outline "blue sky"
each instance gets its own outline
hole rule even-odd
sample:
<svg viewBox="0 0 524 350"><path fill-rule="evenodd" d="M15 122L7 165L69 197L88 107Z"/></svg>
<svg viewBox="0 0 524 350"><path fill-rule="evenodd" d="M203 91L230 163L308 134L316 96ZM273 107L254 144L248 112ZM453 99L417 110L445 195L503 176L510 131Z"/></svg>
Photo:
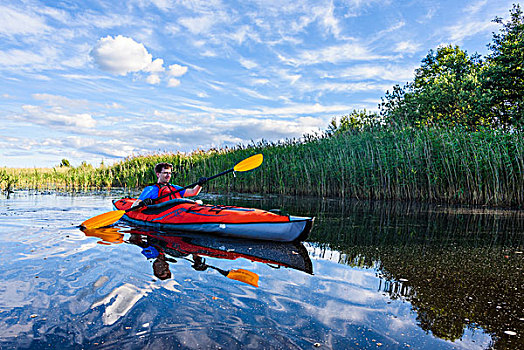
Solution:
<svg viewBox="0 0 524 350"><path fill-rule="evenodd" d="M128 156L168 152L182 152L243 144L263 139L274 141L326 129L331 119L345 115L356 109L376 110L381 98L395 84L403 84L413 79L413 72L431 49L452 43L472 53L487 55L493 32L500 28L491 20L496 16L506 19L514 1L364 0L327 1L317 0L204 0L136 0L119 2L99 1L0 1L0 167L53 167L66 157L75 167L84 161L97 166L103 161L108 164Z"/></svg>

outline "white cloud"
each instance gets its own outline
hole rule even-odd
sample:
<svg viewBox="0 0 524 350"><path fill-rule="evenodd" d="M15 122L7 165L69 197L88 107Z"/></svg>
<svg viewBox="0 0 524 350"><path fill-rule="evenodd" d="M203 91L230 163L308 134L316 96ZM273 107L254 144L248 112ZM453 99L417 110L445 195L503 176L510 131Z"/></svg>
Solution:
<svg viewBox="0 0 524 350"><path fill-rule="evenodd" d="M32 51L28 50L12 49L13 50L0 51L0 65L6 67L14 67L27 66L38 67L47 66L49 58L47 58L43 55L37 52Z"/></svg>
<svg viewBox="0 0 524 350"><path fill-rule="evenodd" d="M19 35L40 34L49 30L49 28L46 24L44 19L27 11L22 12L6 6L0 6L0 34L8 36Z"/></svg>
<svg viewBox="0 0 524 350"><path fill-rule="evenodd" d="M404 53L411 54L415 53L420 49L421 45L410 41L404 41L397 43L394 49L394 52Z"/></svg>
<svg viewBox="0 0 524 350"><path fill-rule="evenodd" d="M281 69L276 72L280 79L282 79L290 82L291 85L295 84L302 76L301 74L294 74L288 71L288 70Z"/></svg>
<svg viewBox="0 0 524 350"><path fill-rule="evenodd" d="M260 119L261 118L243 117L239 119L218 122L214 126L210 126L211 130L211 135L215 134L230 135L239 142L248 143L252 140L257 141L263 139L270 139L270 140L300 137L306 134L314 132L325 127L326 121L320 118L316 118L305 116L290 120Z"/></svg>
<svg viewBox="0 0 524 350"><path fill-rule="evenodd" d="M164 62L164 60L159 58L152 61L150 65L145 68L144 69L145 72L157 73L162 72L165 70L163 66Z"/></svg>
<svg viewBox="0 0 524 350"><path fill-rule="evenodd" d="M141 18L135 17L117 12L108 12L110 13L100 12L87 11L85 12L80 12L78 15L77 24L85 28L92 28L107 29L116 28L128 25L132 25L139 26L137 25L145 26L148 22L140 22L143 20Z"/></svg>
<svg viewBox="0 0 524 350"><path fill-rule="evenodd" d="M25 105L21 108L27 113L19 118L23 119L28 122L40 125L66 127L71 130L78 128L83 129L83 128L90 129L94 128L96 126L96 122L89 113L71 114L60 113L60 111L48 111L40 107L31 105Z"/></svg>
<svg viewBox="0 0 524 350"><path fill-rule="evenodd" d="M374 91L379 92L384 92L391 88L391 84L384 83L368 82L356 81L358 82L328 82L320 83L304 82L298 85L298 88L304 92L310 92L319 91L323 93L332 92L349 93Z"/></svg>
<svg viewBox="0 0 524 350"><path fill-rule="evenodd" d="M303 51L294 58L287 58L281 55L278 57L284 62L289 64L298 66L303 65L310 65L322 63L336 63L360 60L369 60L384 59L388 57L370 52L369 49L357 43L347 43L340 45L334 45L316 50L311 50Z"/></svg>
<svg viewBox="0 0 524 350"><path fill-rule="evenodd" d="M205 34L210 32L210 30L215 22L214 17L207 15L209 16L196 17L192 17L180 18L179 23L185 27L193 34Z"/></svg>
<svg viewBox="0 0 524 350"><path fill-rule="evenodd" d="M150 84L151 84L155 85L160 83L161 81L160 77L156 74L152 74L146 78L146 81Z"/></svg>
<svg viewBox="0 0 524 350"><path fill-rule="evenodd" d="M34 6L32 9L38 14L50 17L54 20L64 23L68 22L70 23L71 21L71 17L67 11L65 10L58 9L53 7L39 6Z"/></svg>
<svg viewBox="0 0 524 350"><path fill-rule="evenodd" d="M175 35L179 33L181 30L182 29L178 26L174 24L167 24L165 27L165 32L171 35Z"/></svg>
<svg viewBox="0 0 524 350"><path fill-rule="evenodd" d="M323 105L318 103L312 104L306 104L297 103L280 107L268 107L264 106L251 108L220 108L210 107L203 105L191 105L189 104L186 106L195 108L209 114L223 116L244 116L248 115L255 116L273 116L278 118L282 118L286 117L291 118L297 118L302 115L306 114L325 113L331 113L346 112L352 110L351 106L338 104Z"/></svg>
<svg viewBox="0 0 524 350"><path fill-rule="evenodd" d="M399 20L399 21L388 28L385 29L381 31L376 35L379 37L381 37L385 34L391 33L396 31L402 28L406 25L405 21L401 20Z"/></svg>
<svg viewBox="0 0 524 350"><path fill-rule="evenodd" d="M256 38L256 34L252 34L250 29L249 26L245 25L243 26L242 26L232 34L230 35L231 39L232 39L237 42L238 45L241 45L245 40L247 38L251 36L255 36Z"/></svg>
<svg viewBox="0 0 524 350"><path fill-rule="evenodd" d="M435 7L430 7L422 17L418 20L416 21L419 23L426 23L432 19L434 19L433 18L437 12L437 8Z"/></svg>
<svg viewBox="0 0 524 350"><path fill-rule="evenodd" d="M167 72L164 66L164 60L160 58L153 60L151 55L143 45L130 38L119 35L114 38L110 36L100 39L90 53L95 62L101 69L115 74L124 76L130 73L140 73L138 72L150 73L145 80L148 84L157 85L162 81L162 75L167 75L173 77L179 77L187 73L188 67L175 64L169 66ZM167 81L167 86L172 87L178 86L181 82L177 79L172 78Z"/></svg>
<svg viewBox="0 0 524 350"><path fill-rule="evenodd" d="M121 104L114 102L106 104L105 103L105 107L109 109L120 109L124 108Z"/></svg>
<svg viewBox="0 0 524 350"><path fill-rule="evenodd" d="M113 139L103 140L87 137L71 136L64 141L64 145L77 149L87 154L92 154L112 158L123 158L133 153L136 149L133 143L126 140Z"/></svg>
<svg viewBox="0 0 524 350"><path fill-rule="evenodd" d="M243 58L240 58L239 61L242 66L247 69L252 69L258 66L257 63L251 60Z"/></svg>
<svg viewBox="0 0 524 350"><path fill-rule="evenodd" d="M326 76L329 78L348 78L352 80L356 80L369 79L381 81L383 80L396 81L407 81L413 79L414 70L418 67L414 66L399 66L388 64L378 65L364 64L350 67L337 72L335 76Z"/></svg>
<svg viewBox="0 0 524 350"><path fill-rule="evenodd" d="M183 75L187 72L188 68L189 67L178 65L179 64L174 64L169 66L169 73L168 73L170 76L179 77Z"/></svg>
<svg viewBox="0 0 524 350"><path fill-rule="evenodd" d="M257 99L271 100L275 99L271 96L267 96L260 93L252 89L250 89L242 87L238 87L238 90L247 95L253 97Z"/></svg>
<svg viewBox="0 0 524 350"><path fill-rule="evenodd" d="M37 93L32 95L33 98L40 101L44 101L45 104L54 108L58 107L63 108L68 108L77 110L79 109L83 109L87 108L89 104L88 100L84 99L73 99L58 95L49 94L45 93Z"/></svg>
<svg viewBox="0 0 524 350"><path fill-rule="evenodd" d="M138 43L131 38L119 35L114 38L110 36L100 39L91 52L91 56L99 67L103 70L120 75L125 75L131 72L136 72L144 70L152 65L152 55L146 49L143 44Z"/></svg>
<svg viewBox="0 0 524 350"><path fill-rule="evenodd" d="M487 0L481 0L470 4L463 9L463 12L467 14L468 15L474 14L479 12L488 2Z"/></svg>
<svg viewBox="0 0 524 350"><path fill-rule="evenodd" d="M320 7L313 9L316 18L320 19L320 24L330 32L332 33L335 38L339 37L341 31L338 20L333 13L334 8L332 2L329 7L325 8L320 8Z"/></svg>
<svg viewBox="0 0 524 350"><path fill-rule="evenodd" d="M151 0L151 2L161 10L166 11L172 9L174 5L172 0Z"/></svg>
<svg viewBox="0 0 524 350"><path fill-rule="evenodd" d="M180 85L180 80L174 78L170 78L168 81L168 87L178 87L176 86Z"/></svg>
<svg viewBox="0 0 524 350"><path fill-rule="evenodd" d="M254 79L252 80L252 84L259 85L265 85L270 83L270 81L268 79L264 78L257 78L259 79Z"/></svg>
<svg viewBox="0 0 524 350"><path fill-rule="evenodd" d="M448 34L448 40L453 44L457 44L461 43L464 39L478 35L480 33L490 33L496 30L497 26L495 23L483 20L477 21L476 20L460 23L443 29Z"/></svg>

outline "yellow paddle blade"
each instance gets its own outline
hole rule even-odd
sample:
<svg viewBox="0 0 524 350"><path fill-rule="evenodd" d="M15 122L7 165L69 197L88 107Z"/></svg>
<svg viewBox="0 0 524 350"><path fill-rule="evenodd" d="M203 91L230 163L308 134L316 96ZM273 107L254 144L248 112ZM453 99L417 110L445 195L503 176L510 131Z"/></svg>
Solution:
<svg viewBox="0 0 524 350"><path fill-rule="evenodd" d="M87 229L93 229L102 227L110 225L116 222L125 214L125 210L117 210L98 215L83 222L81 226Z"/></svg>
<svg viewBox="0 0 524 350"><path fill-rule="evenodd" d="M235 165L234 170L234 171L241 172L248 171L253 169L256 168L262 164L263 160L263 155L261 154L257 154L255 155L250 157L242 161Z"/></svg>
<svg viewBox="0 0 524 350"><path fill-rule="evenodd" d="M253 286L258 287L258 283L259 277L257 274L247 270L241 269L235 269L237 270L232 270L228 273L227 277L231 279L243 282L249 284Z"/></svg>
<svg viewBox="0 0 524 350"><path fill-rule="evenodd" d="M120 244L124 242L123 240L124 234L120 232L118 228L112 227L105 227L107 228L89 229L82 229L82 230L86 236L99 238L102 239L96 243L108 245L113 244Z"/></svg>

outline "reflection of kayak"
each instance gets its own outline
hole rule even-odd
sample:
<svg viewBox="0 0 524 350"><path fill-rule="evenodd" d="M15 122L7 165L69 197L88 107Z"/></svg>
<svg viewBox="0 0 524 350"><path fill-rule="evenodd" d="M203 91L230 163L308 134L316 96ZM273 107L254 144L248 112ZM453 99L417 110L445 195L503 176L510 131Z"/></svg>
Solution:
<svg viewBox="0 0 524 350"><path fill-rule="evenodd" d="M176 257L193 254L221 259L234 260L239 258L243 258L256 262L264 263L274 267L284 267L291 268L311 274L313 273L312 264L306 248L299 242L270 242L243 240L233 238L221 237L215 237L201 234L181 233L170 235L161 234L145 231L131 230L130 233L136 233L147 236L147 243L158 247L167 254Z"/></svg>
<svg viewBox="0 0 524 350"><path fill-rule="evenodd" d="M230 279L237 280L258 287L259 276L254 272L243 269L237 269L227 270L214 266L221 259L231 260L244 259L265 264L273 268L290 268L313 275L313 266L307 250L301 242L276 242L220 237L196 233L182 232L172 232L168 233L137 228L121 227L111 227L107 228L90 229L80 228L89 237L97 237L102 240L96 243L107 245L114 244L129 243L143 248L142 253L147 259L156 259L153 263L153 269L155 276L161 279L171 278L170 263L176 263L179 258L193 262L192 267L198 271L204 271L208 268L216 270ZM215 264L211 265L205 262L205 257L215 258ZM125 233L130 235L128 239L124 239Z"/></svg>
<svg viewBox="0 0 524 350"><path fill-rule="evenodd" d="M173 230L209 233L226 236L287 242L306 239L311 229L313 222L313 218L282 215L259 209L200 204L188 199L174 199L169 201L127 212L123 217L123 219L134 224ZM125 210L130 208L135 199L125 198L112 202L117 210Z"/></svg>

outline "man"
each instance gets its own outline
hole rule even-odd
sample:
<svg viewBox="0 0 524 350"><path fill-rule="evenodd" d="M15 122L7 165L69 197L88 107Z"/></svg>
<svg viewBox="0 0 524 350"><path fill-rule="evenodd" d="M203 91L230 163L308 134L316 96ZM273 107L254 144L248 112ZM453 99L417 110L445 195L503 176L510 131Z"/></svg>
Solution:
<svg viewBox="0 0 524 350"><path fill-rule="evenodd" d="M147 205L153 203L153 200L162 197L159 201L154 201L158 203L166 201L176 198L195 196L199 194L202 188L202 186L208 179L204 177L200 178L197 185L192 188L179 191L182 187L170 184L169 182L172 175L172 164L166 163L158 163L155 167L155 172L158 179L156 184L145 187L138 199L133 203L132 208L143 202Z"/></svg>

